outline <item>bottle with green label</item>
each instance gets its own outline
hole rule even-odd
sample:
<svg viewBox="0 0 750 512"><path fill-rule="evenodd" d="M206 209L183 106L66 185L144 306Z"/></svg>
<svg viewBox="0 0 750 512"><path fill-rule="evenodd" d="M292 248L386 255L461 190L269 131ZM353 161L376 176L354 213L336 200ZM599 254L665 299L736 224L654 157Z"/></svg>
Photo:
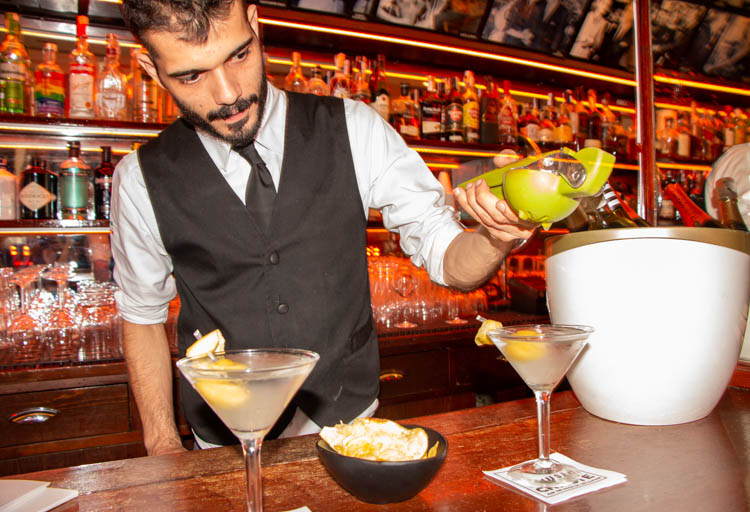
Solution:
<svg viewBox="0 0 750 512"><path fill-rule="evenodd" d="M87 219L87 213L89 202L90 168L80 156L80 142L74 141L69 143L69 156L60 166L60 196L62 215L62 219L72 219L83 220Z"/></svg>
<svg viewBox="0 0 750 512"><path fill-rule="evenodd" d="M28 104L30 100L27 95L29 89L30 65L29 55L20 39L20 23L18 13L6 12L6 26L8 34L0 47L0 113L21 114L28 113Z"/></svg>

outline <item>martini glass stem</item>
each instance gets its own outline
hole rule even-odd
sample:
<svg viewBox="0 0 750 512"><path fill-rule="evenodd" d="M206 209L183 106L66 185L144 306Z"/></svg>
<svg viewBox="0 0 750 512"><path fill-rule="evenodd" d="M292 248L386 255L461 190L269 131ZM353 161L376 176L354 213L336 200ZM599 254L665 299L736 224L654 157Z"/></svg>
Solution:
<svg viewBox="0 0 750 512"><path fill-rule="evenodd" d="M248 512L262 512L263 508L262 503L261 457L260 459L261 450L262 437L245 440L241 440L247 482L246 493Z"/></svg>
<svg viewBox="0 0 750 512"><path fill-rule="evenodd" d="M552 467L552 463L549 458L550 452L550 397L551 393L547 391L534 391L537 405L538 433L539 455L537 465L540 469Z"/></svg>

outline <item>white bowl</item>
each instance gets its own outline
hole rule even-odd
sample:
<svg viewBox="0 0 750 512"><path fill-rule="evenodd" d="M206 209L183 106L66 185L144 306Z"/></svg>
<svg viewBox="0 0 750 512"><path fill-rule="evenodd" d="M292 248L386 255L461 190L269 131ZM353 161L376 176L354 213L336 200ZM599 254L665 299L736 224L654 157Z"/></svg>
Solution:
<svg viewBox="0 0 750 512"><path fill-rule="evenodd" d="M569 234L548 240L546 246L547 297L552 323L591 325L595 329L585 349L568 374L570 385L584 408L597 416L618 422L645 425L667 425L693 421L708 415L721 398L736 367L745 329L750 301L750 234L731 230L671 227L619 229Z"/></svg>

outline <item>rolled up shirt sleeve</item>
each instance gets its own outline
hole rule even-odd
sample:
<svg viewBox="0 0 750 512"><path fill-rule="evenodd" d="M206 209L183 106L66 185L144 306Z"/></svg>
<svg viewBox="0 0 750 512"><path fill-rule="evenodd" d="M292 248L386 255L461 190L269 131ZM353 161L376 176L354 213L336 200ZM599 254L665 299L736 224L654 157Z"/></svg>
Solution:
<svg viewBox="0 0 750 512"><path fill-rule="evenodd" d="M417 152L409 148L399 134L369 106L360 102L345 100L348 130L355 168L364 208L374 208L381 211L384 225L388 230L399 232L401 247L404 253L410 256L413 263L426 269L433 281L443 285L443 255L453 239L465 229L456 218L455 211L445 203L445 192Z"/></svg>
<svg viewBox="0 0 750 512"><path fill-rule="evenodd" d="M169 303L176 295L172 262L162 243L155 217L142 176L136 152L132 152L122 159L116 168L113 180L113 190L110 219L111 231L111 244L114 261L114 278L119 287L115 296L120 313L125 320L138 324L154 324L166 322Z"/></svg>

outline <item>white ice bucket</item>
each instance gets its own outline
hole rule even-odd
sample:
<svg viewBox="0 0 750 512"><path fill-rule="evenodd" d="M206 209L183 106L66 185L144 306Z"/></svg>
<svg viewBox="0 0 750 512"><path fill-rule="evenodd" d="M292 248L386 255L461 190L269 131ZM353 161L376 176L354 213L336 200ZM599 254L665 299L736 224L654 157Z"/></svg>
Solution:
<svg viewBox="0 0 750 512"><path fill-rule="evenodd" d="M668 425L694 421L709 414L724 393L737 363L743 339L750 301L750 233L708 228L660 227L603 230L570 234L548 239L545 244L548 306L552 323L591 325L596 331L588 338L588 345L568 374L570 385L584 408L596 416L619 422L643 425Z"/></svg>

